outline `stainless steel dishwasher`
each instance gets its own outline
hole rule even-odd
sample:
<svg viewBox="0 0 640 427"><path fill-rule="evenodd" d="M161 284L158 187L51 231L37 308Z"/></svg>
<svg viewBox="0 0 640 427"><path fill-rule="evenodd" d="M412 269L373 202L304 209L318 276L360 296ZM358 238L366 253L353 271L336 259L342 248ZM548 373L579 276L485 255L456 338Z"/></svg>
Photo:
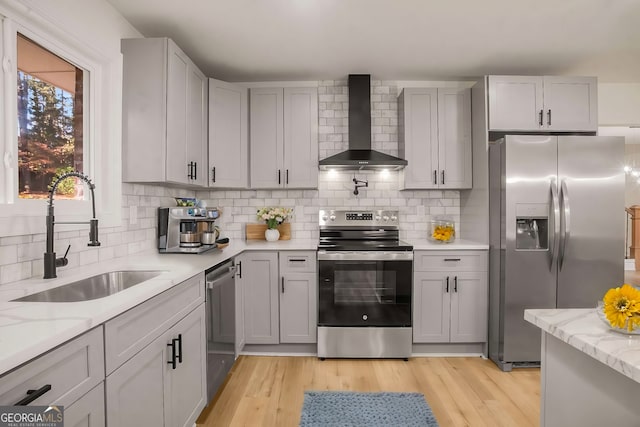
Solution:
<svg viewBox="0 0 640 427"><path fill-rule="evenodd" d="M226 261L206 271L206 317L207 339L207 403L212 400L221 384L223 383L235 360L235 267L232 261Z"/></svg>

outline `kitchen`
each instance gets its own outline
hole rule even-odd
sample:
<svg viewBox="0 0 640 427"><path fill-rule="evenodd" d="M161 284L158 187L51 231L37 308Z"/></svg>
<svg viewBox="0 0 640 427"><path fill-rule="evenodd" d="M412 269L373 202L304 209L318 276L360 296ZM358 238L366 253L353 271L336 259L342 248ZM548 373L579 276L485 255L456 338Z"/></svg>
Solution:
<svg viewBox="0 0 640 427"><path fill-rule="evenodd" d="M7 6L7 13L31 16L26 22L39 22L39 14L69 30L72 44L93 46L91 59L102 80L98 82L104 101L94 107L105 116L95 138L104 141L95 161L110 165L91 175L96 183L102 247L88 249L85 226L66 231L62 228L54 246L61 253L71 244L67 267L58 269L60 285L65 278L88 276L92 265L114 264L127 256L157 252L156 229L156 207L175 205L173 197L197 197L222 208L223 214L217 223L231 242L242 242L245 224L255 222L255 209L264 206L295 207L290 229L294 240L309 242L301 246L285 242L274 243L278 249L315 250L319 239L318 212L321 208L340 206L367 210L378 206L399 210L399 240L412 240L417 235L426 240L429 215L448 215L454 218L462 239L488 241L472 233L482 233L485 227L472 225L482 216L462 206L472 207L472 199L480 196L474 190L400 190L397 172L390 171L388 177L377 171L358 171L355 177L370 184L354 196L353 172L340 172L333 176L328 172L318 171L318 189L228 189L220 190L120 182L123 155L120 144L122 131L120 124L122 97L120 93L122 61L120 39L141 37L141 33L107 3L95 2L88 4L69 1L50 6L29 1ZM318 160L346 149L348 130L344 120L348 71L340 74L323 73L319 64L316 73L293 72L287 76L262 74L263 78L253 78L249 72L254 65L250 62L234 73L221 66L220 73L207 76L230 81L257 81L276 80L275 87L286 81L298 81L329 75L333 80L314 81L318 92ZM23 217L14 212L0 219L1 241L0 293L10 293L12 283L42 276L43 268L45 208L43 203ZM403 80L391 80L401 77L392 67L394 61L385 61L388 71L384 67L361 70L372 73L373 148L398 156L398 138L391 122L375 120L397 117L396 98L403 88L414 88L418 84L429 87L450 87L464 89L474 86L479 79L462 79L451 81L428 79L425 75L461 75L446 70L407 77ZM531 74L598 75L598 124L603 125L637 125L638 85L631 75L609 80L603 79L596 64L591 64L590 73L566 72L551 68L509 68L496 62L494 66L469 75L504 74ZM125 296L112 296L130 308L142 301L133 288ZM35 280L31 285L33 292L44 289ZM483 353L475 347L466 353ZM345 360L343 369L355 366ZM81 214L79 220L86 220L90 215ZM177 34L160 34L173 37L179 42ZM65 340L76 336L69 332ZM222 251L230 254L231 246ZM145 157L135 160L143 164ZM203 270L213 266L203 264Z"/></svg>

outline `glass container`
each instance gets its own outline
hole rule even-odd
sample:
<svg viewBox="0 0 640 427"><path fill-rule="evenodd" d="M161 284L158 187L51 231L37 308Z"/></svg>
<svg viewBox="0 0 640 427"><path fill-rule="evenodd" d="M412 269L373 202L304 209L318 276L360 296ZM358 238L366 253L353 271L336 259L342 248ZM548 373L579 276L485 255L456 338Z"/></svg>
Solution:
<svg viewBox="0 0 640 427"><path fill-rule="evenodd" d="M435 217L429 221L428 226L428 239L434 242L443 243L452 243L455 239L455 223L452 218L446 217Z"/></svg>

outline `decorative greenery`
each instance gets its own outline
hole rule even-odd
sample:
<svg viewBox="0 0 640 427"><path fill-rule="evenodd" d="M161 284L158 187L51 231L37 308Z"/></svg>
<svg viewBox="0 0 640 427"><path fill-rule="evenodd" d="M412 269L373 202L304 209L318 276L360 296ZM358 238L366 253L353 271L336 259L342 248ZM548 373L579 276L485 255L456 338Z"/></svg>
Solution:
<svg viewBox="0 0 640 427"><path fill-rule="evenodd" d="M74 195L77 181L77 177L68 177L59 183L57 189L57 193L65 195L70 196ZM69 166L61 168L58 168L52 181L53 182L66 173L74 171L74 167Z"/></svg>
<svg viewBox="0 0 640 427"><path fill-rule="evenodd" d="M266 222L268 229L275 229L288 218L292 215L292 208L274 207L263 207L257 211L257 218Z"/></svg>
<svg viewBox="0 0 640 427"><path fill-rule="evenodd" d="M624 284L623 286L610 289L604 296L604 313L611 326L623 329L627 329L630 332L640 326L640 291L629 284Z"/></svg>

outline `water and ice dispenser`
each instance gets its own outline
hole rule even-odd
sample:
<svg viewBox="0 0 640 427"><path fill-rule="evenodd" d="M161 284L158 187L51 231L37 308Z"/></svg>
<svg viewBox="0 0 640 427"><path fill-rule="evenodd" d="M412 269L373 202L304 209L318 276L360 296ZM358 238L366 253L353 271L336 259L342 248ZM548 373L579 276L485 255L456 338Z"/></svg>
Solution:
<svg viewBox="0 0 640 427"><path fill-rule="evenodd" d="M549 250L549 209L547 204L516 204L516 250Z"/></svg>

